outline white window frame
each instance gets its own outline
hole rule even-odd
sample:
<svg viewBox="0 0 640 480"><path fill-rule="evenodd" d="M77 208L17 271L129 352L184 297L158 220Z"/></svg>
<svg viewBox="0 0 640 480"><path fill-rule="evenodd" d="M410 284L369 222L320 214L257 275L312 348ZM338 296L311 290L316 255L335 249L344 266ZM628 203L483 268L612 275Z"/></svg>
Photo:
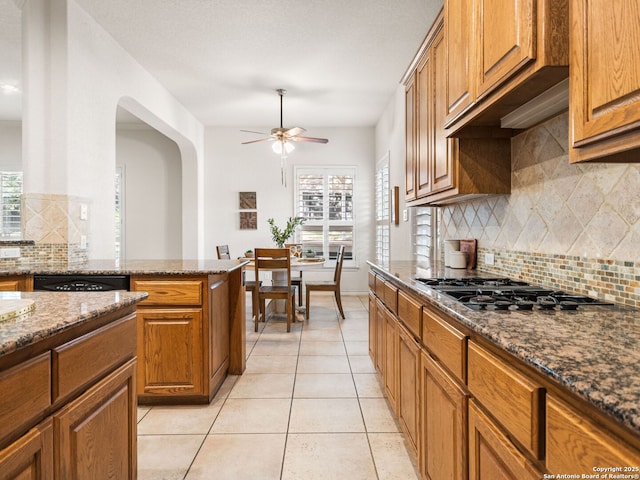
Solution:
<svg viewBox="0 0 640 480"><path fill-rule="evenodd" d="M21 200L23 188L23 172L19 171L0 171L0 213L2 216L2 223L0 226L0 238L4 240L22 240L22 229L21 225L22 221ZM19 176L19 187L20 191L17 195L18 203L18 231L14 230L10 233L5 231L5 207L4 203L6 183L9 176ZM12 197L16 196L15 192L13 192Z"/></svg>
<svg viewBox="0 0 640 480"><path fill-rule="evenodd" d="M375 222L376 234L375 241L376 263L382 266L388 266L390 261L391 201L390 173L389 160L389 151L378 162L376 166L375 179Z"/></svg>
<svg viewBox="0 0 640 480"><path fill-rule="evenodd" d="M319 225L323 227L323 251L327 251L329 244L329 227L344 225L352 227L352 235L351 258L344 258L343 268L352 268L357 266L357 235L356 228L357 224L356 213L358 207L356 199L357 197L357 168L354 166L294 166L294 173L295 182L294 189L294 210L296 216L301 216L299 199L300 191L300 175L305 174L311 174L322 175L324 179L324 189L323 198L329 198L328 193L328 182L327 180L329 175L350 175L352 178L353 189L352 194L352 219L347 221L333 221L329 219L328 210L328 205L325 201L324 206L323 220L319 221L310 220L306 221L304 225L308 226ZM324 263L325 268L335 268L335 261ZM301 241L298 231L296 234L297 241Z"/></svg>
<svg viewBox="0 0 640 480"><path fill-rule="evenodd" d="M124 165L117 165L115 175L114 195L115 223L115 257L121 261L124 261L126 257L125 244L126 246L125 237L125 197L126 177L125 179L126 170Z"/></svg>

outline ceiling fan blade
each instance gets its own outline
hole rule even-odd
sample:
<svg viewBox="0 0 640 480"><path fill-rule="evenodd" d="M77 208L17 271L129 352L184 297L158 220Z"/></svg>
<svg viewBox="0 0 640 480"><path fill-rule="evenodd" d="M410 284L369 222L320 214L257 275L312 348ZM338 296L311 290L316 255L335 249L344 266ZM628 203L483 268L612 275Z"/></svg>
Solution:
<svg viewBox="0 0 640 480"><path fill-rule="evenodd" d="M294 141L308 142L321 143L326 144L330 140L323 138L310 137L294 136L296 137L291 137L287 140Z"/></svg>
<svg viewBox="0 0 640 480"><path fill-rule="evenodd" d="M264 132L260 132L248 130L239 130L242 132L253 133L263 135L268 135L268 134Z"/></svg>
<svg viewBox="0 0 640 480"><path fill-rule="evenodd" d="M272 137L265 137L267 138L263 138L255 140L244 142L241 143L243 144L249 144L261 142L265 141L274 140L274 138Z"/></svg>
<svg viewBox="0 0 640 480"><path fill-rule="evenodd" d="M300 127L293 127L289 129L282 133L287 137L291 137L296 136L306 131L304 128Z"/></svg>

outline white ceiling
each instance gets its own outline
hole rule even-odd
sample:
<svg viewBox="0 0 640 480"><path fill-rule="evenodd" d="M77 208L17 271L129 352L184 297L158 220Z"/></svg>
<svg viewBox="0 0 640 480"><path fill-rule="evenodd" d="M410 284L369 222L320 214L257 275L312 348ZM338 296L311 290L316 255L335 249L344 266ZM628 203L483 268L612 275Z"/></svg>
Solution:
<svg viewBox="0 0 640 480"><path fill-rule="evenodd" d="M279 124L279 99L275 89L284 87L288 92L284 100L284 127L298 125L306 127L372 126L379 119L442 4L441 0L81 0L75 1L89 13L146 69L152 74L189 110L205 125L243 127ZM12 0L0 0L0 83L20 83L20 11ZM20 119L20 95L3 95L0 91L0 120Z"/></svg>

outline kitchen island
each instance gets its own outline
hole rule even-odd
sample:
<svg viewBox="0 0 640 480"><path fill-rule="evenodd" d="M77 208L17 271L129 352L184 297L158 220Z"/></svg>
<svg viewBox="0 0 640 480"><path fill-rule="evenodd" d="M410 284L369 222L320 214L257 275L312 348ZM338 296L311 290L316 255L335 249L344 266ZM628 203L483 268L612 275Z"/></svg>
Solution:
<svg viewBox="0 0 640 480"><path fill-rule="evenodd" d="M470 276L496 277L482 272L439 268L419 268L412 262L394 262L385 268L370 263L370 352L388 398L425 475L435 478L543 478L543 474L556 475L619 473L637 476L640 465L640 310L617 306L581 308L575 311L545 310L518 311L474 310L419 282L415 278L448 278Z"/></svg>
<svg viewBox="0 0 640 480"><path fill-rule="evenodd" d="M33 285L33 277L63 275L71 277L125 275L129 281L129 291L148 292L148 297L140 303L137 314L138 361L137 370L137 388L139 404L192 404L209 403L228 374L243 374L246 363L245 295L242 274L247 261L231 260L135 260L123 262L111 260L93 260L79 266L61 268L57 267L35 266L25 269L1 272L4 277L14 280L7 285Z"/></svg>
<svg viewBox="0 0 640 480"><path fill-rule="evenodd" d="M0 292L0 305L25 303L34 307L16 316L6 315L0 324L0 478L136 478L136 405L135 386L136 350L136 303L147 297L147 293L119 292L82 293Z"/></svg>

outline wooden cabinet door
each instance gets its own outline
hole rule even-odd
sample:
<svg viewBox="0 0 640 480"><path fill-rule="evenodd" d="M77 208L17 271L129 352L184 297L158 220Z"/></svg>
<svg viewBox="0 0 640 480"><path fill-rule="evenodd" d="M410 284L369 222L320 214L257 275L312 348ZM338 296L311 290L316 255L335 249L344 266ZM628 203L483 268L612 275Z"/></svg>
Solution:
<svg viewBox="0 0 640 480"><path fill-rule="evenodd" d="M405 198L407 201L416 199L416 124L415 120L416 114L416 95L415 74L409 80L405 88L405 144L406 148L405 165Z"/></svg>
<svg viewBox="0 0 640 480"><path fill-rule="evenodd" d="M209 323L208 327L209 337L209 369L208 367L209 376L210 390L217 389L226 376L229 366L230 344L230 331L228 302L229 290L229 283L226 277L225 278L213 283L209 290ZM214 392L210 391L210 395Z"/></svg>
<svg viewBox="0 0 640 480"><path fill-rule="evenodd" d="M369 355L374 365L376 364L377 346L377 325L376 302L375 295L371 292L369 292L368 308L369 330Z"/></svg>
<svg viewBox="0 0 640 480"><path fill-rule="evenodd" d="M385 308L380 299L376 299L376 328L377 332L376 337L376 344L375 367L381 378L385 377L384 376L385 336L385 320L384 318Z"/></svg>
<svg viewBox="0 0 640 480"><path fill-rule="evenodd" d="M575 149L570 152L570 161L579 161L619 152L640 146L640 56L639 52L640 34L640 4L635 0L572 0L570 8L571 14L570 42L571 46L570 65L570 146ZM586 149L586 154L580 148L603 140L609 140L591 153ZM635 135L630 136L631 130L635 130Z"/></svg>
<svg viewBox="0 0 640 480"><path fill-rule="evenodd" d="M552 398L547 398L547 426L546 430L547 448L546 467L553 473L564 472L581 475L594 475L593 466L639 467L640 463L640 452L633 450L585 418L585 414L576 412L566 405ZM628 471L637 475L638 472Z"/></svg>
<svg viewBox="0 0 640 480"><path fill-rule="evenodd" d="M447 68L446 45L444 35L445 30L441 29L434 38L430 48L433 67L433 83L431 100L433 107L432 123L433 135L432 169L431 173L432 177L431 189L432 193L441 192L455 187L456 173L458 158L458 139L448 138L444 127L447 115L446 97L441 93L447 90L446 82Z"/></svg>
<svg viewBox="0 0 640 480"><path fill-rule="evenodd" d="M469 406L469 480L538 480L544 477L541 473L536 471L534 467L485 414L479 408L471 399Z"/></svg>
<svg viewBox="0 0 640 480"><path fill-rule="evenodd" d="M536 49L535 39L536 25L535 17L536 9L536 0L476 0L475 23L475 44L477 67L476 95L478 100L494 89L529 62L535 59Z"/></svg>
<svg viewBox="0 0 640 480"><path fill-rule="evenodd" d="M32 277L24 275L26 276L12 276L0 277L0 291L32 291Z"/></svg>
<svg viewBox="0 0 640 480"><path fill-rule="evenodd" d="M384 333L384 353L383 376L385 392L394 412L397 416L398 408L397 398L398 386L398 344L399 340L398 331L398 323L393 314L384 308L383 311Z"/></svg>
<svg viewBox="0 0 640 480"><path fill-rule="evenodd" d="M203 394L202 331L202 309L153 309L139 308L137 312L138 330L138 394L142 396L149 395L173 396Z"/></svg>
<svg viewBox="0 0 640 480"><path fill-rule="evenodd" d="M49 418L14 442L0 452L0 480L53 480L53 433L52 422Z"/></svg>
<svg viewBox="0 0 640 480"><path fill-rule="evenodd" d="M474 75L472 67L472 60L474 56L471 42L473 11L473 0L445 0L444 5L445 38L447 57L446 82L445 96L446 100L446 117L447 123L451 122L470 107L475 99L472 82Z"/></svg>
<svg viewBox="0 0 640 480"><path fill-rule="evenodd" d="M416 156L416 197L421 198L431 192L432 181L433 135L432 104L434 95L432 82L433 72L430 49L427 49L423 55L417 66L415 75L416 93L415 99L416 107L416 119L415 130L417 155Z"/></svg>
<svg viewBox="0 0 640 480"><path fill-rule="evenodd" d="M419 461L423 478L431 480L445 479L456 480L465 480L467 472L467 413L468 395L462 387L437 363L424 351L421 356L420 372L422 393L421 418L421 439Z"/></svg>
<svg viewBox="0 0 640 480"><path fill-rule="evenodd" d="M420 393L419 385L420 377L420 347L413 337L404 327L399 326L398 361L398 417L401 427L405 433L415 457L417 457L419 445L419 415Z"/></svg>
<svg viewBox="0 0 640 480"><path fill-rule="evenodd" d="M136 430L135 359L132 359L79 397L54 414L54 442L56 446L55 459L56 479L92 480L113 478L124 479L135 479L137 474L137 455Z"/></svg>

